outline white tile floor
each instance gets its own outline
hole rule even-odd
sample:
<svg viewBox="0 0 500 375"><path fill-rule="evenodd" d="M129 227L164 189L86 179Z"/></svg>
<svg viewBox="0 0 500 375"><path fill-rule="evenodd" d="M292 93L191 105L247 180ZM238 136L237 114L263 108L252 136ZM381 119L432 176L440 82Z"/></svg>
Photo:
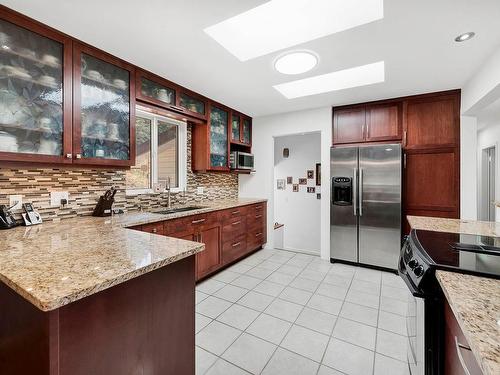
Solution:
<svg viewBox="0 0 500 375"><path fill-rule="evenodd" d="M223 375L255 374L272 375L331 375L335 374L362 375L407 375L405 314L408 294L406 286L395 274L341 264L332 264L313 256L278 250L261 250L198 285L196 295L196 374Z"/></svg>

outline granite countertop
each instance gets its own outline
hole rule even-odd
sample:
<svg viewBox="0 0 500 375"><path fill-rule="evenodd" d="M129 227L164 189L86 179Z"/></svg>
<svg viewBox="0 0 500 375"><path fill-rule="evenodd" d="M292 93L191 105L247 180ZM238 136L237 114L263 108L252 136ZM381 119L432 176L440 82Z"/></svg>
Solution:
<svg viewBox="0 0 500 375"><path fill-rule="evenodd" d="M500 374L500 325L496 322L500 322L500 280L446 271L436 270L436 276L455 316L484 374L489 375ZM500 223L480 221L441 218L412 216L408 216L408 221L413 229L466 234L492 236L500 236Z"/></svg>
<svg viewBox="0 0 500 375"><path fill-rule="evenodd" d="M485 375L493 375L500 374L500 280L492 279L445 271L437 270L436 276L452 310L463 332L476 359Z"/></svg>
<svg viewBox="0 0 500 375"><path fill-rule="evenodd" d="M0 280L42 311L50 311L167 265L203 250L204 244L152 234L125 228L127 227L165 220L265 201L256 199L236 199L200 204L203 209L167 215L145 212L132 212L105 218L99 218L88 216L46 223L31 227L21 227L0 231Z"/></svg>
<svg viewBox="0 0 500 375"><path fill-rule="evenodd" d="M500 222L492 222L468 220L454 219L419 216L407 216L408 222L413 229L417 229L433 231L457 233L490 236L500 236Z"/></svg>

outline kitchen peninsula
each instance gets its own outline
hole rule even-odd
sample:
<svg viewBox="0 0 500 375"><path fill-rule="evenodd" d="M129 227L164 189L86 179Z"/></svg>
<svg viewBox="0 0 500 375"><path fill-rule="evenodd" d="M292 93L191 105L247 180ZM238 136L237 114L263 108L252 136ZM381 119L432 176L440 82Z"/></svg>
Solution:
<svg viewBox="0 0 500 375"><path fill-rule="evenodd" d="M194 360L195 257L206 248L203 243L169 237L128 228L177 219L191 215L238 207L249 207L258 200L241 199L210 204L195 211L167 215L147 212L132 212L105 218L81 217L0 232L0 299L2 303L0 326L0 374L5 375L22 374L53 375L153 373L170 374L194 374Z"/></svg>

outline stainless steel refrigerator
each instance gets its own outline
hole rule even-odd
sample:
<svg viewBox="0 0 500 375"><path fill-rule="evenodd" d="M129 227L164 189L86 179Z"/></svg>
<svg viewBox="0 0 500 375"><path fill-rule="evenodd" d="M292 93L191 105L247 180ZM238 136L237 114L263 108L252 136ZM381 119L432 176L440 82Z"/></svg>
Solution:
<svg viewBox="0 0 500 375"><path fill-rule="evenodd" d="M401 247L401 178L402 172L401 165L402 157L401 146L397 144L385 144L380 145L357 147L340 147L331 149L331 208L330 212L331 218L330 243L332 260L347 261L397 270L398 257Z"/></svg>

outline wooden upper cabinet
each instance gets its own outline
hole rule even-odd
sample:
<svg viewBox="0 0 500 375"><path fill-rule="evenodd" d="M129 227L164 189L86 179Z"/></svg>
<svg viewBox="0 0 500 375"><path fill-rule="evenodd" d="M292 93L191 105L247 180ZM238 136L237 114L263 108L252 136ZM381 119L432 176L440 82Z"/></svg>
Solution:
<svg viewBox="0 0 500 375"><path fill-rule="evenodd" d="M73 141L74 163L85 164L115 166L129 166L135 164L135 68L129 64L104 52L79 43L74 43L74 58L73 80L74 84L73 99Z"/></svg>
<svg viewBox="0 0 500 375"><path fill-rule="evenodd" d="M402 137L402 106L398 103L391 103L389 104L385 104L369 106L366 107L366 126L365 141L371 141L400 140Z"/></svg>
<svg viewBox="0 0 500 375"><path fill-rule="evenodd" d="M160 77L146 71L140 69L136 69L136 99L141 101L170 109L172 106L176 107L178 93L176 85L173 83Z"/></svg>
<svg viewBox="0 0 500 375"><path fill-rule="evenodd" d="M244 146L251 146L251 125L252 123L249 117L234 111L231 112L230 142L234 144L238 144Z"/></svg>
<svg viewBox="0 0 500 375"><path fill-rule="evenodd" d="M208 107L207 99L199 95L186 89L180 88L178 95L177 107L182 108L185 113L189 115L203 120L207 119Z"/></svg>
<svg viewBox="0 0 500 375"><path fill-rule="evenodd" d="M359 107L334 110L333 121L333 144L354 143L363 142L365 137L366 111L365 106Z"/></svg>
<svg viewBox="0 0 500 375"><path fill-rule="evenodd" d="M70 38L6 8L0 6L0 62L2 74L0 81L0 160L7 161L41 162L54 163L72 163L72 42Z"/></svg>
<svg viewBox="0 0 500 375"><path fill-rule="evenodd" d="M428 148L448 146L455 147L459 146L460 128L460 120L459 116L460 106L460 95L451 93L432 96L417 97L413 99L405 100L403 114L404 129L403 146L408 149L415 148Z"/></svg>

